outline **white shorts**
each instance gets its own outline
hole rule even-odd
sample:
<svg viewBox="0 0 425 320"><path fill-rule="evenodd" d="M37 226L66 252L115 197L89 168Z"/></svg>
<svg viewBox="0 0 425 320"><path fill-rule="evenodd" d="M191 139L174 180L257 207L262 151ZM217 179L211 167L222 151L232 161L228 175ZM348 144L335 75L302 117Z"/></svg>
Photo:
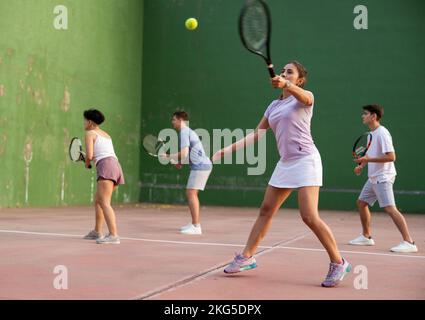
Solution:
<svg viewBox="0 0 425 320"><path fill-rule="evenodd" d="M395 206L395 202L393 190L393 184L394 180L390 181L380 182L373 185L368 179L360 193L359 199L367 203L371 206L378 200L379 205L382 209L388 206Z"/></svg>
<svg viewBox="0 0 425 320"><path fill-rule="evenodd" d="M279 188L298 188L308 186L322 186L323 183L322 178L322 164L320 154L317 152L298 159L284 161L280 160L277 164L268 185Z"/></svg>
<svg viewBox="0 0 425 320"><path fill-rule="evenodd" d="M212 170L191 170L190 173L187 184L186 189L191 189L204 190L208 179L210 174Z"/></svg>

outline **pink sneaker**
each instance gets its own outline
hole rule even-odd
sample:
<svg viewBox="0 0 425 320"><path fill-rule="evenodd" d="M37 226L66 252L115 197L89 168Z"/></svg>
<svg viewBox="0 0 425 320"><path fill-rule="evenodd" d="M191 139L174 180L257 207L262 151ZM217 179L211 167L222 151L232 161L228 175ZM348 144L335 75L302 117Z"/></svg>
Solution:
<svg viewBox="0 0 425 320"><path fill-rule="evenodd" d="M253 256L249 258L244 257L242 254L235 254L235 258L234 259L224 270L224 272L228 274L241 272L242 271L249 270L257 267L256 261L254 257Z"/></svg>
<svg viewBox="0 0 425 320"><path fill-rule="evenodd" d="M343 263L341 264L334 263L330 263L330 265L328 273L325 280L321 283L322 287L334 287L338 285L343 279L345 275L351 271L352 266L343 257Z"/></svg>

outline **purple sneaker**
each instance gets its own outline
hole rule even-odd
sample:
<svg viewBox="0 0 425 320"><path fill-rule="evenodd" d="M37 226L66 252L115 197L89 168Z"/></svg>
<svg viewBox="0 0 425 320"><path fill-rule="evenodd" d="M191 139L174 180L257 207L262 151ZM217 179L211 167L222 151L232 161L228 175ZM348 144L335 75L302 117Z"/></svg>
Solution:
<svg viewBox="0 0 425 320"><path fill-rule="evenodd" d="M245 270L249 270L257 267L256 261L254 257L253 256L249 258L244 257L242 254L235 254L235 258L234 259L224 270L224 272L228 274L240 272Z"/></svg>
<svg viewBox="0 0 425 320"><path fill-rule="evenodd" d="M343 279L345 275L351 271L352 266L343 258L343 263L341 264L334 263L330 263L330 265L328 273L325 280L322 282L321 286L324 287L334 287L338 285Z"/></svg>

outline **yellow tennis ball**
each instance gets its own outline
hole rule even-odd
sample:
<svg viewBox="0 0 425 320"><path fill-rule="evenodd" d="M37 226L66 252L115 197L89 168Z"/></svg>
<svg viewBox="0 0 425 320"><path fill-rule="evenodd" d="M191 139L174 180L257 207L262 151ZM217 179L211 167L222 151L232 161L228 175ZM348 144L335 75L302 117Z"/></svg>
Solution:
<svg viewBox="0 0 425 320"><path fill-rule="evenodd" d="M185 21L185 25L188 30L192 30L196 29L198 25L198 21L194 18L189 18Z"/></svg>

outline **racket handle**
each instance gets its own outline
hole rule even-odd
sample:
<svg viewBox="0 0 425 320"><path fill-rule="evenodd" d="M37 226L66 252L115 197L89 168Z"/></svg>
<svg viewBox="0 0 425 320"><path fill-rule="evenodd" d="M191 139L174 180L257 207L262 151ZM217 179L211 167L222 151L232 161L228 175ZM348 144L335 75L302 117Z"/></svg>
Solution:
<svg viewBox="0 0 425 320"><path fill-rule="evenodd" d="M273 64L268 65L268 71L271 78L274 78L276 75L273 68Z"/></svg>
<svg viewBox="0 0 425 320"><path fill-rule="evenodd" d="M88 169L91 169L92 167L91 163L88 167Z"/></svg>

